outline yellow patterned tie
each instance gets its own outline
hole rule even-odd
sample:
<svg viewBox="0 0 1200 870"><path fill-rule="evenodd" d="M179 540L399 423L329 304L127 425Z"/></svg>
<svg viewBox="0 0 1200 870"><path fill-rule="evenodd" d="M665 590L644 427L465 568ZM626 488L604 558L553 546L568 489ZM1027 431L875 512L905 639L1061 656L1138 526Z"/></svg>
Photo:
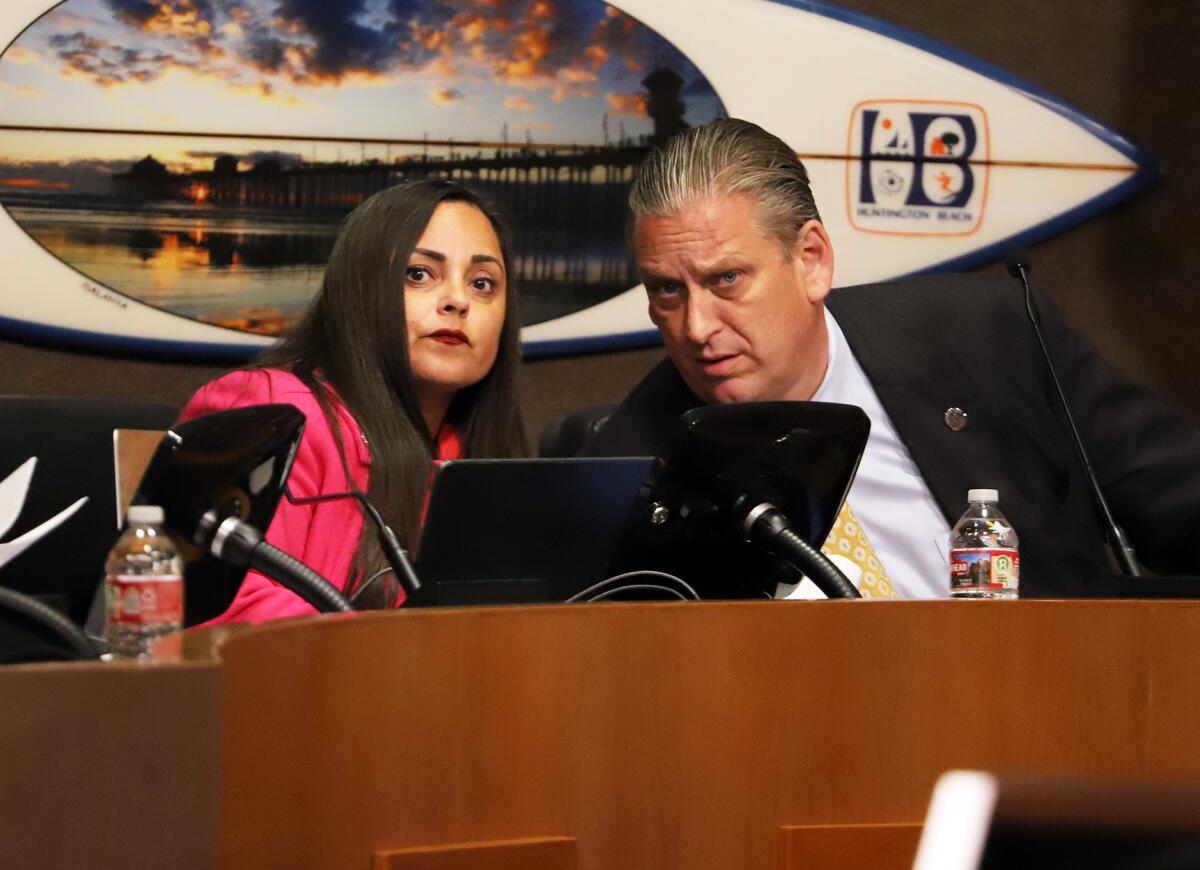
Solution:
<svg viewBox="0 0 1200 870"><path fill-rule="evenodd" d="M867 536L846 500L842 505L840 512L822 548L827 555L835 555L845 558L861 569L861 581L857 584L861 595L865 598L896 598L900 597L891 583L884 568L872 547Z"/></svg>

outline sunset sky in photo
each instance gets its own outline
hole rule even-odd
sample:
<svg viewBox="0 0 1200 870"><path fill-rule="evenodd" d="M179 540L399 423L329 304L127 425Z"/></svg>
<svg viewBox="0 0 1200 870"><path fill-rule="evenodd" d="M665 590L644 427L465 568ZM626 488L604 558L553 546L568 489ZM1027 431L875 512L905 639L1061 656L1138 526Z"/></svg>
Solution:
<svg viewBox="0 0 1200 870"><path fill-rule="evenodd" d="M705 121L720 112L719 100L701 74L659 35L598 0L96 0L67 0L32 23L0 56L0 124L164 131L208 131L244 135L300 134L346 138L346 143L319 143L0 131L0 184L77 185L84 176L105 176L150 153L176 171L210 168L216 153L235 153L248 163L266 152L290 160L329 161L395 157L420 151L420 146L359 145L354 138L499 142L505 133L511 143L603 144L605 114L610 140L651 132L641 81L654 66L666 65L682 76L689 121Z"/></svg>

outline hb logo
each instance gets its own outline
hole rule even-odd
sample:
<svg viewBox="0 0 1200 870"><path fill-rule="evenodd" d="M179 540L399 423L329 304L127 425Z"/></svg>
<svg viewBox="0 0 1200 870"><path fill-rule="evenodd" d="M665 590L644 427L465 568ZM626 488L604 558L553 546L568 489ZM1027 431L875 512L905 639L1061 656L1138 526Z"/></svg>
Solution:
<svg viewBox="0 0 1200 870"><path fill-rule="evenodd" d="M864 231L895 234L958 235L974 232L982 219L989 169L986 113L974 104L895 101L872 101L856 105L851 121L850 140L852 158L847 163L850 224Z"/></svg>

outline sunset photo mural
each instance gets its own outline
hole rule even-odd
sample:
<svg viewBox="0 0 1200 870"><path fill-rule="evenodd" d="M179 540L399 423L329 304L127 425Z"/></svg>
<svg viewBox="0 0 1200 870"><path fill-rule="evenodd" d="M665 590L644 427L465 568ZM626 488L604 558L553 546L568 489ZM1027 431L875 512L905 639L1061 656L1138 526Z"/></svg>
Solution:
<svg viewBox="0 0 1200 870"><path fill-rule="evenodd" d="M0 53L0 205L24 232L116 303L129 298L182 317L233 330L274 336L296 317L317 288L340 221L355 206L378 189L413 178L448 177L479 190L499 204L515 232L514 263L527 326L563 316L621 294L638 283L622 241L624 201L633 170L653 141L726 113L711 84L677 48L631 17L597 0L491 0L67 0L40 15Z"/></svg>

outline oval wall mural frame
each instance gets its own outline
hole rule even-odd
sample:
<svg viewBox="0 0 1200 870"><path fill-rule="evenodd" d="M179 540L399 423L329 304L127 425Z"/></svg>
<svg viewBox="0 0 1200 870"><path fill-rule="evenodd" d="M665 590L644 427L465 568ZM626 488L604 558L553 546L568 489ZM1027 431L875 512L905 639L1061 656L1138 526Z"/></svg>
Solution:
<svg viewBox="0 0 1200 870"><path fill-rule="evenodd" d="M1014 241L1031 242L1075 225L1133 193L1158 174L1154 158L1053 95L958 50L825 2L698 0L516 0L487 4L418 0L10 0L0 12L0 237L9 261L8 289L0 301L0 330L15 337L180 357L246 359L286 327L316 290L340 219L373 191L408 178L445 176L478 188L510 216L515 238L512 269L522 290L527 354L558 354L650 344L657 340L623 239L624 201L632 175L648 147L679 130L727 114L755 121L788 141L808 165L820 209L838 252L838 283L844 285L985 263ZM755 44L753 65L729 44Z"/></svg>

